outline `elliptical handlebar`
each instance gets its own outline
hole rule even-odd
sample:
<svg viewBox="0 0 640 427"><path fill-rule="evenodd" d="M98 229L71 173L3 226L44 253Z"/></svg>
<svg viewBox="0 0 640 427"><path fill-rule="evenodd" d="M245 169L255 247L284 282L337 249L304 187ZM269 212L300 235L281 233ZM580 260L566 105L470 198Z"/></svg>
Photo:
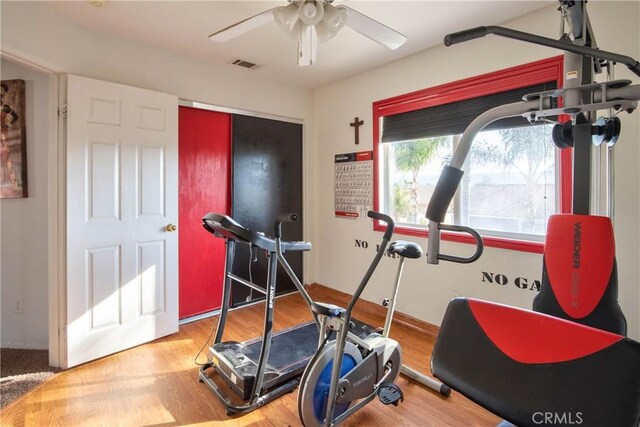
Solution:
<svg viewBox="0 0 640 427"><path fill-rule="evenodd" d="M388 244L392 237L395 225L393 219L387 215L376 211L368 211L367 216L373 219L376 219L386 223L387 227L381 243L378 247L376 255L355 291L351 300L346 310L346 318L349 319L351 315L352 310L378 265L381 259L384 255L387 249Z"/></svg>
<svg viewBox="0 0 640 427"><path fill-rule="evenodd" d="M276 238L282 238L282 227L281 227L283 222L294 222L298 220L298 216L297 213L285 213L287 214L282 214L276 217L274 229L274 233Z"/></svg>
<svg viewBox="0 0 640 427"><path fill-rule="evenodd" d="M373 219L383 221L386 225L386 229L381 243L378 247L376 255L356 290L351 301L348 306L347 311L349 317L353 307L363 291L385 252L393 234L395 225L393 219L387 215L376 211L368 211L367 216ZM289 276L294 282L299 291L304 288L284 257L281 248L281 227L283 222L292 222L297 221L298 217L297 213L288 213L277 216L275 222L275 230L276 254L279 261ZM311 308L313 302L306 292L300 291Z"/></svg>
<svg viewBox="0 0 640 427"><path fill-rule="evenodd" d="M393 219L387 215L379 212L373 211L368 211L367 216L373 219L379 220L386 223L387 227L383 239L390 240L393 234L395 225Z"/></svg>

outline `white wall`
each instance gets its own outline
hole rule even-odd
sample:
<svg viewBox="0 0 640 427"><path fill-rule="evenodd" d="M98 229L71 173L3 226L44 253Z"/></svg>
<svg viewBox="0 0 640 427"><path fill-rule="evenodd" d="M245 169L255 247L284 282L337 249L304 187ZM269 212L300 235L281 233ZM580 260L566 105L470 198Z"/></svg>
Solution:
<svg viewBox="0 0 640 427"><path fill-rule="evenodd" d="M229 72L226 68L207 65L157 49L106 37L68 23L37 2L2 2L0 46L70 73L174 94L182 98L224 106L305 119L305 186L306 238L314 243L307 278L348 292L354 289L373 254L373 250L355 249L354 239L364 239L373 245L381 237L368 222L333 218L333 156L338 153L372 149L372 102L393 96L560 54L556 51L492 37L449 48L440 46L311 92L307 90L261 80L247 70ZM438 266L426 265L424 260L407 262L404 281L400 293L398 310L436 324L440 322L448 300L455 295L473 296L530 308L533 292L510 285L503 288L480 283L480 271L506 274L512 281L518 275L532 280L540 278L541 256L487 247L482 259L475 264L464 266L443 263ZM623 135L617 145L616 184L617 198L616 232L621 304L629 322L631 337L640 338L640 224L640 176L638 172L640 124L637 113L623 116ZM590 1L589 11L601 48L640 58L639 3ZM555 4L543 10L505 24L510 27L557 38L559 19ZM363 298L378 302L385 296L396 268L394 260L385 259ZM356 116L365 119L358 148L353 143L353 129L347 125ZM444 251L462 253L470 251L469 246L444 242ZM622 67L618 67L616 77L637 79ZM419 243L425 248L425 239L411 239Z"/></svg>
<svg viewBox="0 0 640 427"><path fill-rule="evenodd" d="M372 149L372 102L394 96L561 54L554 50L492 36L447 48L442 45L316 90L314 94L314 155L316 162L314 194L317 198L316 229L314 248L317 282L348 292L354 290L374 253L371 247L381 239L382 233L373 232L371 222L333 218L333 162L335 154ZM527 308L531 307L534 291L519 289L512 284L515 277L524 277L532 281L541 278L541 255L486 247L483 257L474 264L466 265L442 263L436 266L427 264L424 260L408 260L398 302L398 311L439 325L449 299L458 295L476 297ZM616 147L616 214L615 218L621 306L629 323L630 337L640 338L640 248L639 145L640 126L637 111L632 115L621 115L623 133ZM587 5L600 48L640 58L640 35L638 22L640 2L603 2L592 1ZM554 4L537 12L504 24L509 27L557 39L559 16ZM386 257L363 297L378 303L386 296L394 277L396 261ZM505 274L512 282L504 287L481 283L482 271ZM468 245L443 242L443 253L470 254L473 249ZM359 146L353 145L353 129L347 125L356 116L364 119ZM623 67L617 66L615 78L629 78L637 84L640 80ZM368 250L355 248L355 239L367 240L371 246ZM426 247L426 240L396 235L396 239L413 240Z"/></svg>
<svg viewBox="0 0 640 427"><path fill-rule="evenodd" d="M89 31L66 20L53 11L43 2L2 2L1 46L45 61L68 73L155 90L176 95L183 99L212 103L217 105L304 119L309 117L311 105L311 92L306 89L284 85L266 80L248 70L235 67L209 65L156 48L128 42Z"/></svg>
<svg viewBox="0 0 640 427"><path fill-rule="evenodd" d="M0 217L1 265L0 269L1 329L1 346L8 348L48 349L48 275L48 145L49 129L57 123L50 123L49 112L49 76L14 64L3 60L0 69L1 80L18 79L25 79L28 189L29 198L9 199L0 199ZM16 304L19 299L23 307L21 313L16 313Z"/></svg>
<svg viewBox="0 0 640 427"><path fill-rule="evenodd" d="M289 86L263 79L252 71L235 67L210 65L158 49L108 37L88 30L69 22L55 13L42 2L1 2L0 45L4 51L62 73L67 73L149 89L176 95L183 99L248 111L303 120L305 131L304 137L305 163L305 233L307 239L313 240L313 198L310 194L312 162L310 146L311 135L312 92L307 89ZM19 277L23 269L7 263L7 273ZM46 274L46 261L42 266L42 274ZM307 281L312 281L311 273L307 273ZM13 330L14 326L7 324L7 330ZM14 234L24 237L17 229ZM46 334L46 326L39 332ZM307 267L307 272L313 272L312 268ZM306 258L307 263L313 260Z"/></svg>
<svg viewBox="0 0 640 427"><path fill-rule="evenodd" d="M2 2L0 46L4 49L17 52L24 57L30 58L64 72L158 91L176 95L182 99L279 116L305 120L305 170L311 170L310 149L311 131L312 92L307 89L285 85L266 80L251 71L237 67L209 65L152 47L131 43L86 30L60 17L42 2ZM311 206L311 197L307 197L305 204L306 224L312 224L314 210ZM310 178L306 176L305 187L308 193ZM310 227L305 227L310 235Z"/></svg>

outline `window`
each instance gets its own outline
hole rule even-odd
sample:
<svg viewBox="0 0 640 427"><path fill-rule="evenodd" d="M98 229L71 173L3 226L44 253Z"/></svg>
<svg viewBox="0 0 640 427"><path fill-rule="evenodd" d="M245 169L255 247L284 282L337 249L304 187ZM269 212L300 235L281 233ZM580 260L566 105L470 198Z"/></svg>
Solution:
<svg viewBox="0 0 640 427"><path fill-rule="evenodd" d="M478 115L494 106L520 101L525 94L558 88L561 81L562 57L557 57L374 103L374 155L376 171L375 200L376 208L392 216L397 224L397 232L415 235L425 235L428 220L423 216L442 169L449 161L465 128ZM482 234L486 245L537 252L541 252L548 216L554 213L568 211L570 192L570 152L556 149L551 137L553 123L529 124L525 118L515 117L494 122L477 135L464 167L465 174L447 215L446 223L471 226ZM442 235L450 240L467 241L464 237Z"/></svg>

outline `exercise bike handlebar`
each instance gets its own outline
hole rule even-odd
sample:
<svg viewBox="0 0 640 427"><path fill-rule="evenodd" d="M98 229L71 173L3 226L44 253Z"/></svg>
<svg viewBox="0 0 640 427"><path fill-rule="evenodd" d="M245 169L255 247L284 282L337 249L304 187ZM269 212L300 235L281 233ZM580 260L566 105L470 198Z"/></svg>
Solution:
<svg viewBox="0 0 640 427"><path fill-rule="evenodd" d="M640 76L640 62L630 57L610 52L579 45L574 44L569 41L557 40L536 35L498 26L481 26L445 35L444 41L445 46L450 46L456 44L483 37L489 34L493 34L504 37L558 49L576 54L618 63L625 64L635 75Z"/></svg>
<svg viewBox="0 0 640 427"><path fill-rule="evenodd" d="M368 211L367 216L373 219L379 220L386 223L387 227L383 238L390 241L394 231L394 226L395 228L394 222L391 217L382 213L373 211Z"/></svg>
<svg viewBox="0 0 640 427"><path fill-rule="evenodd" d="M294 222L298 220L298 215L295 213L288 213L286 214L282 214L276 217L274 231L276 239L277 238L281 238L282 236L282 227L281 227L283 222Z"/></svg>
<svg viewBox="0 0 640 427"><path fill-rule="evenodd" d="M368 211L367 216L373 219L379 220L386 223L387 227L381 243L378 247L376 255L355 291L346 310L346 317L347 321L350 319L352 310L378 265L382 257L385 253L390 240L391 240L395 226L392 218L382 213L373 211Z"/></svg>

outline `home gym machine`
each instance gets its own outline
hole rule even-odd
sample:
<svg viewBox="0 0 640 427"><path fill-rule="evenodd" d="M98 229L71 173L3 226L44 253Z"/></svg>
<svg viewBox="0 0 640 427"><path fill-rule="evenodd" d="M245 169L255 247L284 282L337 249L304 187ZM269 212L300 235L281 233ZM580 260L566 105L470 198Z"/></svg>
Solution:
<svg viewBox="0 0 640 427"><path fill-rule="evenodd" d="M624 80L593 83L593 73L606 66L611 74L614 63L622 63L640 77L640 63L629 57L596 49L592 30L583 1L560 1L560 10L569 30L559 41L500 27L480 27L445 36L446 46L492 34L564 50L564 84L562 89L526 95L521 102L496 107L478 116L466 129L450 162L441 175L427 210L429 222L428 262L435 264L443 258L439 253L439 231L446 227L441 224L462 176L462 165L478 132L496 119L521 115L533 121L568 114L572 120L555 126L553 133L555 143L560 147L573 147L573 199L572 214L553 215L549 221L545 248L542 287L534 302L534 312L469 298L456 298L448 305L432 356L432 373L446 384L492 412L521 427L548 424L564 425L637 427L640 423L640 343L625 337L626 323L617 303L617 279L611 218L591 215L591 144L614 144L621 128L616 114L634 112L640 99L640 86ZM615 114L597 121L594 116L597 110L610 110Z"/></svg>
<svg viewBox="0 0 640 427"><path fill-rule="evenodd" d="M422 250L417 244L408 242L393 242L387 252L400 255L400 262L391 297L383 303L387 308L386 320L381 333L373 332L364 337L359 337L349 332L349 326L352 321L352 310L387 249L394 227L392 219L386 215L370 211L368 216L386 223L387 227L375 257L357 288L346 309L335 305L317 302L312 302L312 310L320 320L323 335L317 351L303 374L298 396L298 408L300 419L305 426L336 426L378 396L385 405L392 404L396 405L403 400L402 392L394 382L403 366L401 347L389 335L404 258L421 258ZM449 387L406 367L409 375L446 396L450 393ZM280 259L281 263L286 266L286 260ZM335 340L329 340L335 333Z"/></svg>
<svg viewBox="0 0 640 427"><path fill-rule="evenodd" d="M225 405L228 414L249 412L292 390L298 385L302 372L317 348L319 332L319 324L317 320L295 326L277 333L272 333L276 281L277 259L276 252L308 251L312 248L309 242L282 242L278 237L278 242L262 234L245 228L227 216L209 212L203 218L203 227L217 237L225 238L226 254L222 302L215 338L209 350L207 363L200 368L199 377ZM232 280L266 296L265 305L264 328L262 337L241 343L233 341L222 341L230 303ZM266 252L269 262L268 267L266 289L232 273L236 244L246 244ZM297 277L294 283L307 304L311 307L312 301ZM208 373L211 368L226 382L227 387L218 385Z"/></svg>

